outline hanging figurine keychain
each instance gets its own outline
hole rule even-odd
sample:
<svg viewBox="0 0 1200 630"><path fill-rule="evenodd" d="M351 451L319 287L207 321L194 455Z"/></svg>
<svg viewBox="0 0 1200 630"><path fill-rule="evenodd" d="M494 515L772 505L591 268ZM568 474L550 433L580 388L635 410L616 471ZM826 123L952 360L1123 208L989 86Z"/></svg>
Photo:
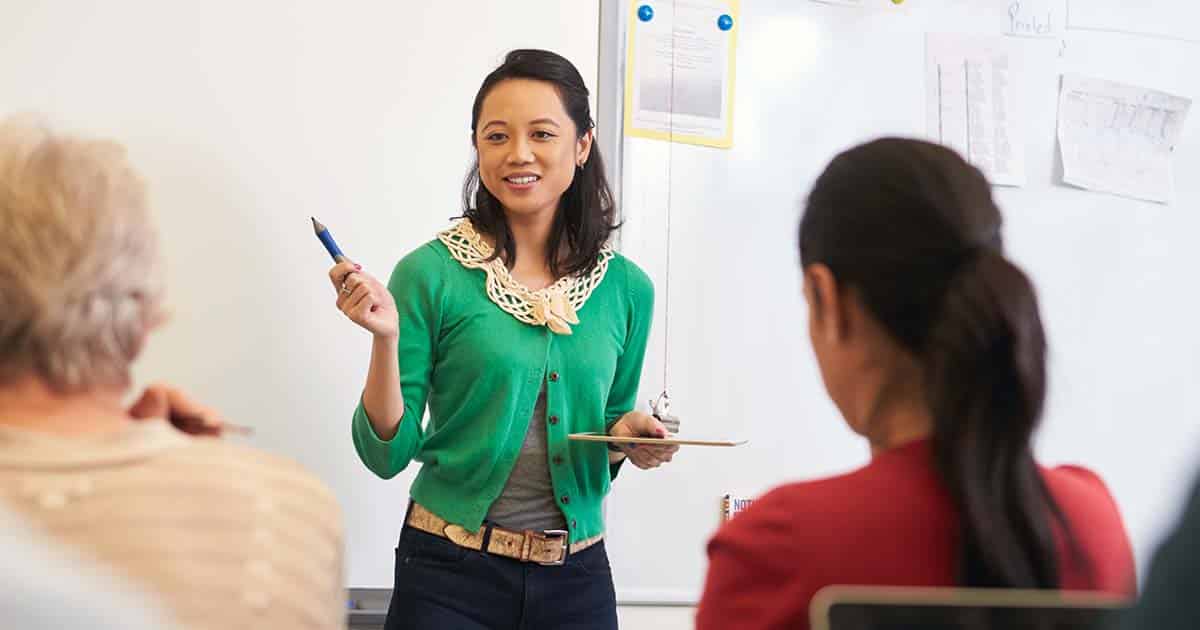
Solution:
<svg viewBox="0 0 1200 630"><path fill-rule="evenodd" d="M670 309L671 301L671 216L670 185L667 190L665 254L665 274L664 327L662 379L664 389L657 399L649 401L652 416L662 423L670 436L679 433L680 421L678 417L671 413L671 402L667 391L671 325ZM673 163L673 149L675 143L673 139L668 144L668 166L667 181L671 181L671 175L670 170ZM669 131L673 135L674 129L672 124Z"/></svg>
<svg viewBox="0 0 1200 630"><path fill-rule="evenodd" d="M679 432L680 421L678 417L670 413L670 398L665 389L657 399L650 401L651 415L657 419L662 423L669 433L673 435Z"/></svg>

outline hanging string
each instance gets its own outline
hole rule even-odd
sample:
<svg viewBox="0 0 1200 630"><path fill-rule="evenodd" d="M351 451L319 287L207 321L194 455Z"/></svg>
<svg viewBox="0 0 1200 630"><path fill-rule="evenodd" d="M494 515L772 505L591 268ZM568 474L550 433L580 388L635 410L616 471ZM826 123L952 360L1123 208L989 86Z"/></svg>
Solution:
<svg viewBox="0 0 1200 630"><path fill-rule="evenodd" d="M665 394L668 389L671 320L670 316L671 294L671 223L673 178L672 177L674 138L674 124L673 119L675 104L676 33L674 23L676 15L676 0L672 0L671 28L671 52L668 118L668 158L667 179L668 185L666 203L666 237L664 287L664 344L662 389Z"/></svg>

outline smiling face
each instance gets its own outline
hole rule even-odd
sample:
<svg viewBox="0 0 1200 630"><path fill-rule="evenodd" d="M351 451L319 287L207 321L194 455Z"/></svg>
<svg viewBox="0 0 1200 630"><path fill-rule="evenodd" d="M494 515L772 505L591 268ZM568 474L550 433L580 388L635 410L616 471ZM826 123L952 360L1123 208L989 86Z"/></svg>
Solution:
<svg viewBox="0 0 1200 630"><path fill-rule="evenodd" d="M556 211L561 197L573 181L577 167L586 162L592 140L591 132L581 135L565 110L558 92L551 83L528 79L507 79L495 85L484 99L474 137L479 163L479 175L483 184L501 203L507 214L527 217Z"/></svg>

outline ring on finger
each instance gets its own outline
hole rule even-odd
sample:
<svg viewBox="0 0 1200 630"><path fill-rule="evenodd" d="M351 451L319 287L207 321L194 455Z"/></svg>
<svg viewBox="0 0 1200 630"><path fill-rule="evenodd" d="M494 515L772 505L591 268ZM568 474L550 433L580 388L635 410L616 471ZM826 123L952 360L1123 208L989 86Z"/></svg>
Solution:
<svg viewBox="0 0 1200 630"><path fill-rule="evenodd" d="M343 285L341 288L340 292L344 294L348 294L352 293L352 292L349 287Z"/></svg>

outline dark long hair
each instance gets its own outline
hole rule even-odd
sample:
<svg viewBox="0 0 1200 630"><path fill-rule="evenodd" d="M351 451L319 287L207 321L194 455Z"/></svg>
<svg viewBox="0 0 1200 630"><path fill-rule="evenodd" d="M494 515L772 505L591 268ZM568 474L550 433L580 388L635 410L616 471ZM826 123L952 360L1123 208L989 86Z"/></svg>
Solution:
<svg viewBox="0 0 1200 630"><path fill-rule="evenodd" d="M577 167L573 180L561 198L548 243L548 265L555 276L586 274L597 264L600 252L618 226L615 222L615 204L606 178L604 165L598 146L593 142L588 159L581 168ZM475 136L484 99L495 85L504 80L520 78L544 81L554 85L567 113L576 127L578 140L594 128L588 101L589 93L578 70L564 57L546 50L522 49L509 52L500 66L487 75L478 91L472 108L471 129ZM500 201L480 182L477 157L466 175L463 187L464 216L469 219L477 230L492 237L496 242L495 256L502 256L511 267L517 257L516 247Z"/></svg>
<svg viewBox="0 0 1200 630"><path fill-rule="evenodd" d="M950 149L921 141L886 138L855 147L837 156L816 181L800 224L800 248L802 264L822 263L829 267L840 286L856 287L871 315L922 364L927 403L932 413L934 464L961 514L960 585L979 587L1058 588L1060 571L1053 526L1058 525L1074 547L1064 516L1045 485L1032 454L1031 439L1041 415L1045 393L1045 340L1034 290L1026 274L1004 257L1000 232L1002 219L985 176Z"/></svg>

